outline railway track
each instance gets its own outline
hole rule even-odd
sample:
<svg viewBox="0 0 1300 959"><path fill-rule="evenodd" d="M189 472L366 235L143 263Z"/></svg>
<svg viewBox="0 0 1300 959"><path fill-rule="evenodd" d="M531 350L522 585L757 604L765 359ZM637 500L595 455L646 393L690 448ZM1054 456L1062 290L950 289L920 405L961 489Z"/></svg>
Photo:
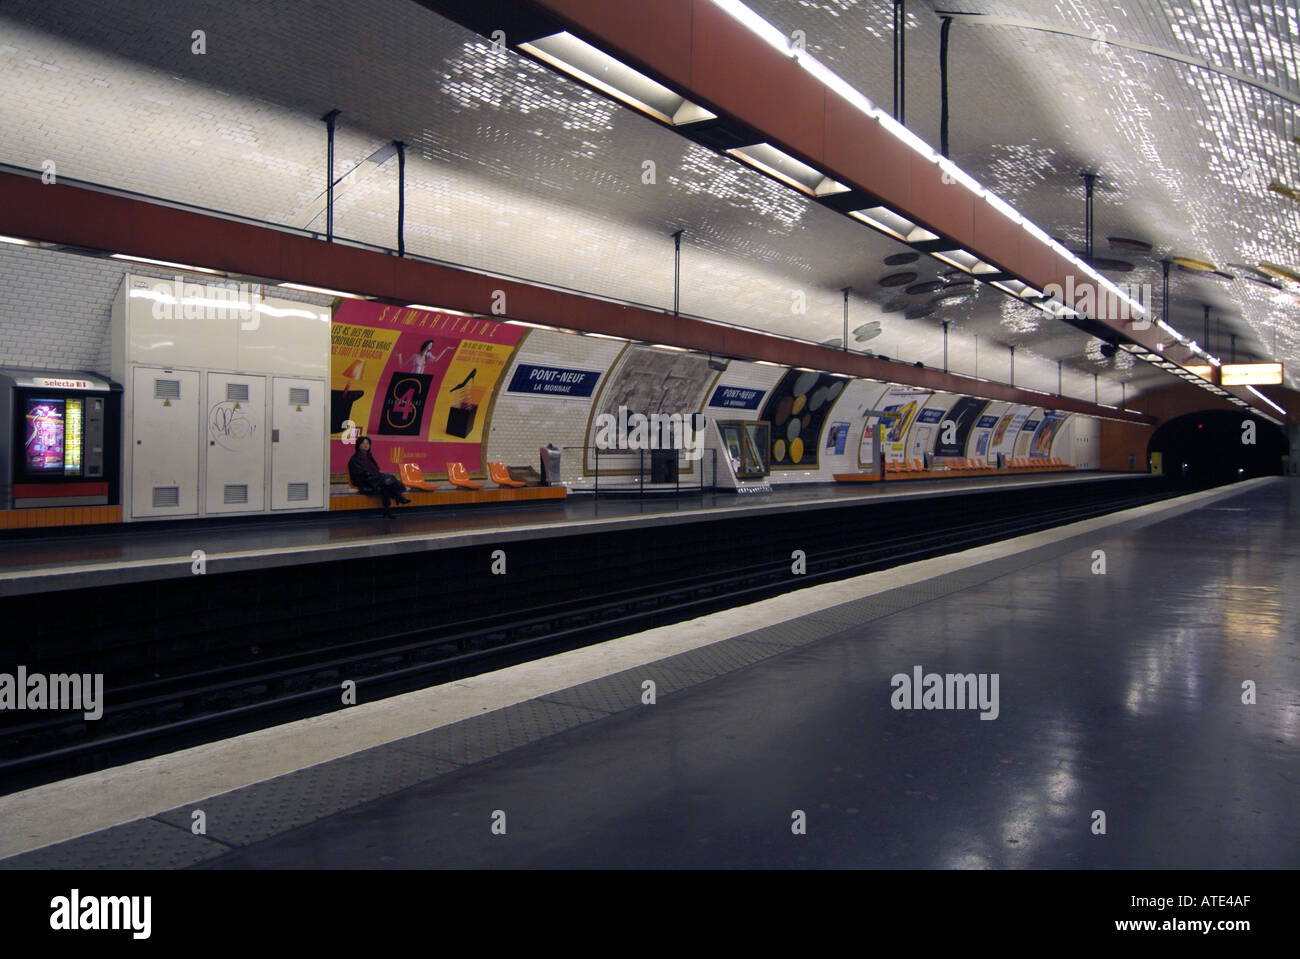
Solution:
<svg viewBox="0 0 1300 959"><path fill-rule="evenodd" d="M91 723L59 713L25 714L22 722L8 724L0 733L0 793L342 708L341 682L355 681L361 701L371 701L770 597L786 591L868 573L1169 498L1184 491L1162 487L1141 492L1101 492L1094 486L1088 499L959 522L918 533L900 534L808 553L806 574L792 576L789 557L688 573L647 584L602 589L598 598L576 596L429 628L388 631L344 643L331 639L321 647L113 687L101 720Z"/></svg>

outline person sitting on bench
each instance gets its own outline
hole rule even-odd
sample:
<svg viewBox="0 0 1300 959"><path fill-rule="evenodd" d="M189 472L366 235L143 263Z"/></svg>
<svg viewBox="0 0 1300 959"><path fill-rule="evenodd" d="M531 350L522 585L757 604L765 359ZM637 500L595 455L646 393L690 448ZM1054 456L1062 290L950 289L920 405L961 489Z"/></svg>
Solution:
<svg viewBox="0 0 1300 959"><path fill-rule="evenodd" d="M390 518L390 499L394 499L399 503L405 505L411 502L402 494L407 490L395 475L381 472L371 452L371 441L369 437L361 437L357 443L357 448L348 463L349 476L353 486L363 493L380 495L383 505L383 515Z"/></svg>

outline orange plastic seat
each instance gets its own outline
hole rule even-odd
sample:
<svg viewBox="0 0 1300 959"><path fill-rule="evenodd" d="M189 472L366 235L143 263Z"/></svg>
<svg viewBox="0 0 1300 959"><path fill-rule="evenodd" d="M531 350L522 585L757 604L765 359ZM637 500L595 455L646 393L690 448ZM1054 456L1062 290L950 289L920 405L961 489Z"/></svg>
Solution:
<svg viewBox="0 0 1300 959"><path fill-rule="evenodd" d="M527 485L522 482L512 479L505 464L501 462L489 462L488 467L489 477L493 483L502 487L517 488L521 488Z"/></svg>
<svg viewBox="0 0 1300 959"><path fill-rule="evenodd" d="M400 478L404 486L413 489L430 491L438 489L438 484L426 481L418 463L401 463L400 470Z"/></svg>
<svg viewBox="0 0 1300 959"><path fill-rule="evenodd" d="M471 490L477 490L482 489L484 484L475 482L470 479L463 464L456 462L447 462L447 469L448 479L453 486Z"/></svg>

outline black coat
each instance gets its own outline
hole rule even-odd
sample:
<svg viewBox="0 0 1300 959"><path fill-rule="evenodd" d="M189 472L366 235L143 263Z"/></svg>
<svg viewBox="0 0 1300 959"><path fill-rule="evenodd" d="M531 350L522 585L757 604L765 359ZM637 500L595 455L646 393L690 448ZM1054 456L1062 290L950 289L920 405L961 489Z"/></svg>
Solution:
<svg viewBox="0 0 1300 959"><path fill-rule="evenodd" d="M369 451L364 451L358 448L348 462L348 471L351 482L359 490L365 490L375 488L383 484L384 476L373 456Z"/></svg>

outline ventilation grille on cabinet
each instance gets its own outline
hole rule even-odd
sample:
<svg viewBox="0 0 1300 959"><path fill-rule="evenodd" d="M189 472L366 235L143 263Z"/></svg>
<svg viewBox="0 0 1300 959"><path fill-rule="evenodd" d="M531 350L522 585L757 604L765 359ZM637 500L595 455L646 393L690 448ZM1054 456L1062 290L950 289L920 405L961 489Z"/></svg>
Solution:
<svg viewBox="0 0 1300 959"><path fill-rule="evenodd" d="M154 399L180 399L180 381L167 379L154 379Z"/></svg>
<svg viewBox="0 0 1300 959"><path fill-rule="evenodd" d="M294 387L289 388L289 405L309 405L310 397L310 388Z"/></svg>
<svg viewBox="0 0 1300 959"><path fill-rule="evenodd" d="M179 487L154 487L152 490L152 507L159 508L175 507L179 505Z"/></svg>
<svg viewBox="0 0 1300 959"><path fill-rule="evenodd" d="M249 385L246 383L226 383L226 401L248 402L249 398Z"/></svg>
<svg viewBox="0 0 1300 959"><path fill-rule="evenodd" d="M294 483L289 483L287 489L287 499L291 502L299 502L308 500L309 496L309 483L305 482L298 482Z"/></svg>
<svg viewBox="0 0 1300 959"><path fill-rule="evenodd" d="M246 504L248 501L248 486L245 484L228 484L224 486L224 504L228 505L241 504Z"/></svg>

